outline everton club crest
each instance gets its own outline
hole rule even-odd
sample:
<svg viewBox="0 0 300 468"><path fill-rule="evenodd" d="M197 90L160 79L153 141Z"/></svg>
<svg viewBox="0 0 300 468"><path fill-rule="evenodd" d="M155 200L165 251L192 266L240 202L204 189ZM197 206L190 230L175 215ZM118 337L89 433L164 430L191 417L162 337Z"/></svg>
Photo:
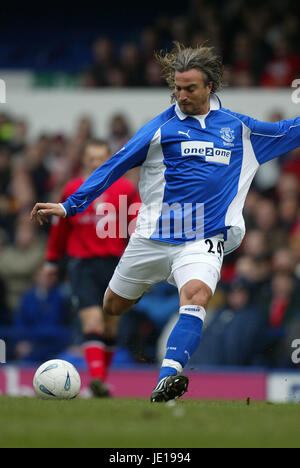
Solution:
<svg viewBox="0 0 300 468"><path fill-rule="evenodd" d="M224 145L229 146L233 146L235 145L233 143L235 139L234 130L233 130L229 128L222 128L220 131L222 139L224 140Z"/></svg>

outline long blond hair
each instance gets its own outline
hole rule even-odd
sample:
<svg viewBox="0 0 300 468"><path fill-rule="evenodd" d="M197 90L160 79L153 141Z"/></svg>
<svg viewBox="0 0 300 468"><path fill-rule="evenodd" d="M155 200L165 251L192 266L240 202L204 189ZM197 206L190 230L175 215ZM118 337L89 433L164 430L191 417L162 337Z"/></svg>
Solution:
<svg viewBox="0 0 300 468"><path fill-rule="evenodd" d="M201 70L205 77L205 84L213 83L212 92L214 93L222 88L223 67L222 58L214 53L214 48L203 45L195 48L187 47L178 42L174 42L174 48L169 52L164 53L164 52L155 53L155 57L161 66L163 75L167 82L172 92L172 98L175 99L174 90L175 92L175 72L184 72L193 69Z"/></svg>

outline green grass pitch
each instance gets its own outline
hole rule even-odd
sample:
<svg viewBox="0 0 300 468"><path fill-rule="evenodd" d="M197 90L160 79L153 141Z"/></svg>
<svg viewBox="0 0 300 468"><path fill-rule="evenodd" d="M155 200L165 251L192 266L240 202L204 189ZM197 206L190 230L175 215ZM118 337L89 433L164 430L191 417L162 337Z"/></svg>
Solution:
<svg viewBox="0 0 300 468"><path fill-rule="evenodd" d="M191 448L214 447L300 447L300 404L270 404L262 402L252 402L248 406L246 402L222 401L198 401L182 400L168 404L153 404L143 399L78 399L71 401L43 401L33 398L19 398L0 396L0 424L1 430L0 447L63 447L136 448Z"/></svg>

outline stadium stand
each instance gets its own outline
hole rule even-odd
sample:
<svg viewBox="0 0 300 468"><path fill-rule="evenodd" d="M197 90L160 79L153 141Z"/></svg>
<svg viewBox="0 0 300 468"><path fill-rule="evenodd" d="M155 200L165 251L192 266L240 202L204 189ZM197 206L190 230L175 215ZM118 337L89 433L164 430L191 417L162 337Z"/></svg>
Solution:
<svg viewBox="0 0 300 468"><path fill-rule="evenodd" d="M0 31L0 69L15 70L31 70L35 72L37 85L55 85L60 76L55 73L64 72L68 77L66 84L92 87L115 86L164 86L159 69L153 59L153 50L168 49L174 40L193 45L209 41L224 58L226 69L225 81L230 86L288 87L300 68L299 47L299 17L296 3L291 0L265 1L254 0L241 2L218 0L205 1L189 0L183 9L179 2L152 2L150 11L139 9L127 2L126 6L126 22L120 14L115 15L114 6L106 5L105 10L95 5L83 9L79 6L54 8L44 5L31 10L26 5L18 7L18 16L13 6L7 4L0 8L6 20Z"/></svg>
<svg viewBox="0 0 300 468"><path fill-rule="evenodd" d="M174 39L193 45L209 40L225 58L225 83L237 87L259 86L272 88L289 86L300 70L299 44L299 17L295 13L296 3L289 0L272 2L211 0L203 11L203 2L191 0L183 17L180 8L174 7L171 15L165 12L155 15L155 3L150 15L134 15L125 27L120 18L114 20L113 29L106 20L112 12L109 8L105 17L97 18L87 27L88 18L83 14L79 27L77 15L66 9L60 18L45 5L31 17L13 23L14 27L2 27L0 33L0 70L32 70L36 75L36 84L56 85L52 73L63 72L74 78L72 83L84 87L165 87L153 58L153 50L170 47ZM300 328L300 213L299 208L300 186L300 148L275 161L271 169L259 174L247 199L245 212L248 234L242 246L225 260L220 286L210 305L211 317L204 334L203 351L194 357L196 365L208 363L218 365L261 365L269 367L294 366L288 357L287 338ZM99 136L88 118L81 120L73 134L42 134L33 141L27 136L31 123L2 112L0 116L0 288L0 336L9 340L9 360L29 359L31 349L20 351L15 331L21 312L26 316L26 304L35 293L34 280L44 259L45 244L49 228L38 229L26 222L28 215L36 200L58 202L62 187L70 178L78 175L81 151L88 139ZM120 344L123 354L118 356L119 362L153 362L159 354L158 339L177 307L177 291L163 287L154 289L130 314L124 316ZM114 151L118 151L133 134L125 115L117 114L111 121L107 137ZM216 350L213 358L209 352L217 331L228 346L227 361ZM248 321L253 324L248 336L247 353L240 353L232 346L242 334ZM249 294L244 305L240 297L233 297L232 285L239 283ZM68 279L63 270L58 285L67 293ZM136 329L140 330L146 342L135 344ZM72 336L76 335L76 323L69 318L68 326ZM151 313L151 304L160 304L161 316ZM15 19L13 8L6 6L7 18ZM269 121L280 120L286 116L269 114ZM69 18L67 29L63 19ZM138 177L131 174L131 178L136 182ZM162 302L162 294L169 299ZM68 333L61 338L68 340ZM42 24L42 16L48 20Z"/></svg>

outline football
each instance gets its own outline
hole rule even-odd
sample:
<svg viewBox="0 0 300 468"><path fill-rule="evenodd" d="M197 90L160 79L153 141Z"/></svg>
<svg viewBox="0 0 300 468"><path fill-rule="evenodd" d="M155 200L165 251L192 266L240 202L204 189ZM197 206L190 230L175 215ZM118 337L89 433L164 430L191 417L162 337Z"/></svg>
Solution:
<svg viewBox="0 0 300 468"><path fill-rule="evenodd" d="M45 399L69 400L77 397L80 391L81 385L81 380L79 374L73 365L66 361L55 359L57 360L52 360L45 363L38 368L33 379L33 387L38 398Z"/></svg>

